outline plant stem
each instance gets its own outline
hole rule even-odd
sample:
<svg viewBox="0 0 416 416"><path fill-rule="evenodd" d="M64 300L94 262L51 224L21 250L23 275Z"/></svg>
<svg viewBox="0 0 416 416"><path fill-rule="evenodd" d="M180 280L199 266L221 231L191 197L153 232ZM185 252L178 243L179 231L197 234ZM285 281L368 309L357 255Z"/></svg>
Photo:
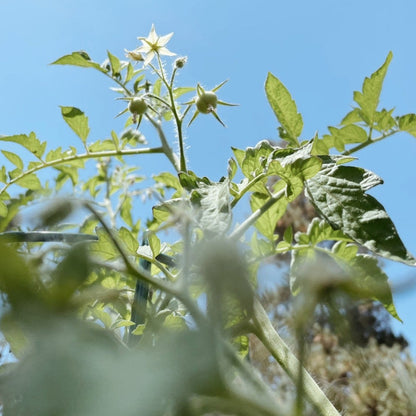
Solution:
<svg viewBox="0 0 416 416"><path fill-rule="evenodd" d="M177 68L173 70L170 82L167 81L161 60L159 54L157 54L158 64L159 64L160 72L157 72L160 78L165 85L167 89L169 95L170 103L170 108L174 117L177 129L179 145L180 161L180 171L187 172L186 159L185 155L184 142L182 130L182 120L178 115L173 94L173 84Z"/></svg>
<svg viewBox="0 0 416 416"><path fill-rule="evenodd" d="M285 189L283 189L274 195L268 200L259 208L255 211L241 224L233 231L229 237L231 239L238 239L242 237L245 232L250 226L256 222L258 218L262 215L269 209L285 195Z"/></svg>
<svg viewBox="0 0 416 416"><path fill-rule="evenodd" d="M257 182L265 177L266 177L266 173L261 173L250 181L239 193L238 196L234 197L234 198L231 203L231 208L234 208L235 206L239 201L245 194L245 193L249 191L251 187L257 183Z"/></svg>
<svg viewBox="0 0 416 416"><path fill-rule="evenodd" d="M75 154L58 159L46 162L42 161L42 163L32 168L25 171L19 175L12 179L7 183L0 189L0 195L4 192L13 184L17 182L24 177L31 174L36 172L45 168L52 167L71 162L78 160L91 159L105 157L126 156L142 154L146 154L165 153L165 149L162 147L157 147L155 148L142 148L118 150L105 151L95 152L88 152L81 154Z"/></svg>
<svg viewBox="0 0 416 416"><path fill-rule="evenodd" d="M181 168L178 161L177 156L172 150L168 143L160 122L157 121L153 119L153 118L146 114L147 119L148 119L155 128L157 130L162 146L162 153L164 153L167 157L177 172L178 172L182 169Z"/></svg>
<svg viewBox="0 0 416 416"><path fill-rule="evenodd" d="M349 150L344 151L342 154L345 155L350 155L372 144L382 140L393 135L400 131L397 129L393 129L393 130L380 136L376 138L372 139L369 136L368 140L354 147Z"/></svg>
<svg viewBox="0 0 416 416"><path fill-rule="evenodd" d="M306 370L300 366L299 361L275 330L267 314L259 300L255 299L254 304L253 318L256 326L256 335L276 360L295 383L298 379L299 371L302 371L303 385L303 390L307 399L315 408L319 413L320 416L341 416L340 414L326 396L314 380Z"/></svg>

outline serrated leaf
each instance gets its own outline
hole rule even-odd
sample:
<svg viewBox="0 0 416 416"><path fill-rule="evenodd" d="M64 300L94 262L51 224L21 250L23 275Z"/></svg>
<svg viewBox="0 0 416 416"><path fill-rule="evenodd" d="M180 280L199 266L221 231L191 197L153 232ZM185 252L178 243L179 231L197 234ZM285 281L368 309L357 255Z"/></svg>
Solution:
<svg viewBox="0 0 416 416"><path fill-rule="evenodd" d="M54 149L48 152L45 159L46 161L47 162L48 162L61 159L65 156L64 155L61 147L56 148L58 149Z"/></svg>
<svg viewBox="0 0 416 416"><path fill-rule="evenodd" d="M5 141L17 143L23 146L38 158L40 159L43 155L46 147L46 142L40 142L33 131L28 136L23 134L10 136L0 136L0 141Z"/></svg>
<svg viewBox="0 0 416 416"><path fill-rule="evenodd" d="M99 140L93 143L88 146L88 150L91 152L111 151L116 150L116 146L114 142L109 139L105 139L107 140L102 140L104 141Z"/></svg>
<svg viewBox="0 0 416 416"><path fill-rule="evenodd" d="M284 198L282 198L268 210L256 221L255 226L261 234L262 234L271 241L274 241L275 229L278 221L284 213L286 209L288 201ZM270 197L263 194L253 193L250 199L250 205L253 212L262 207L267 201Z"/></svg>
<svg viewBox="0 0 416 416"><path fill-rule="evenodd" d="M0 201L0 216L2 217L6 217L8 213L8 208L6 204L2 201Z"/></svg>
<svg viewBox="0 0 416 416"><path fill-rule="evenodd" d="M177 87L179 88L175 88L173 91L174 98L176 99L187 93L195 91L195 87Z"/></svg>
<svg viewBox="0 0 416 416"><path fill-rule="evenodd" d="M269 156L274 150L274 149L267 140L263 140L254 147L249 147L245 150L243 158L241 162L241 168L243 173L246 177L250 179L256 176L265 170L266 163Z"/></svg>
<svg viewBox="0 0 416 416"><path fill-rule="evenodd" d="M266 95L271 106L278 120L285 131L286 135L284 138L289 144L296 147L299 146L298 137L301 135L303 127L303 122L301 114L298 113L296 105L289 92L279 79L274 76L273 74L269 73L265 85Z"/></svg>
<svg viewBox="0 0 416 416"><path fill-rule="evenodd" d="M13 164L18 168L18 169L23 170L24 166L22 159L16 154L15 153L4 150L2 150L3 155Z"/></svg>
<svg viewBox="0 0 416 416"><path fill-rule="evenodd" d="M159 239L155 233L151 231L149 231L147 235L148 242L153 254L153 257L156 258L160 252L161 248L161 244Z"/></svg>
<svg viewBox="0 0 416 416"><path fill-rule="evenodd" d="M119 148L119 139L115 131L113 129L111 132L111 138L115 146L116 150L120 149Z"/></svg>
<svg viewBox="0 0 416 416"><path fill-rule="evenodd" d="M74 52L70 55L66 55L53 62L52 61L52 65L69 65L83 67L87 68L89 67L94 68L102 72L106 72L101 66L101 65L97 63L92 61L87 53L83 51L77 51L79 52Z"/></svg>
<svg viewBox="0 0 416 416"><path fill-rule="evenodd" d="M343 125L353 124L358 123L363 121L360 115L360 112L358 108L355 108L345 115L340 124Z"/></svg>
<svg viewBox="0 0 416 416"><path fill-rule="evenodd" d="M125 82L126 85L133 77L134 75L134 69L133 65L129 62L127 66L127 70L124 82Z"/></svg>
<svg viewBox="0 0 416 416"><path fill-rule="evenodd" d="M131 213L132 211L132 200L130 196L128 196L124 198L124 199L120 209L120 216L129 227L133 227L133 221Z"/></svg>
<svg viewBox="0 0 416 416"><path fill-rule="evenodd" d="M38 190L42 188L41 182L40 181L36 174L29 174L24 176L16 181L16 184L24 188L26 188L32 190Z"/></svg>
<svg viewBox="0 0 416 416"><path fill-rule="evenodd" d="M7 183L8 182L7 173L5 166L1 166L0 173L0 182L5 183Z"/></svg>
<svg viewBox="0 0 416 416"><path fill-rule="evenodd" d="M327 159L322 171L307 182L308 195L314 205L335 229L340 229L348 236L380 256L405 263L411 265L415 265L415 259L406 249L401 240L393 223L382 205L373 197L365 193L370 188L383 182L378 176L371 172L361 168L341 165L337 165L334 161Z"/></svg>
<svg viewBox="0 0 416 416"><path fill-rule="evenodd" d="M107 51L107 53L111 67L112 75L114 77L116 77L120 75L121 67L119 59L114 55Z"/></svg>
<svg viewBox="0 0 416 416"><path fill-rule="evenodd" d="M228 166L227 171L228 175L228 179L231 181L234 177L237 171L238 167L236 161L232 158L231 157L228 161Z"/></svg>
<svg viewBox="0 0 416 416"><path fill-rule="evenodd" d="M162 81L159 77L155 82L153 86L153 94L157 96L160 96L161 91Z"/></svg>
<svg viewBox="0 0 416 416"><path fill-rule="evenodd" d="M415 137L416 137L416 114L415 114L410 113L400 117L398 121L400 130L408 133Z"/></svg>
<svg viewBox="0 0 416 416"><path fill-rule="evenodd" d="M371 78L366 77L363 83L362 92L354 91L354 100L360 107L360 114L363 119L369 126L373 126L381 92L384 79L389 65L392 58L392 52L390 52L382 66L369 77Z"/></svg>
<svg viewBox="0 0 416 416"><path fill-rule="evenodd" d="M137 240L130 230L124 227L121 227L118 233L118 238L122 241L123 245L127 248L128 252L132 255L136 254L138 247L139 249L139 244Z"/></svg>
<svg viewBox="0 0 416 416"><path fill-rule="evenodd" d="M153 179L157 182L163 184L168 188L175 189L177 192L171 198L175 198L181 194L183 190L178 177L169 172L163 172L157 175L153 175Z"/></svg>
<svg viewBox="0 0 416 416"><path fill-rule="evenodd" d="M350 124L340 128L332 127L333 126L328 127L330 133L333 138L333 145L338 151L343 152L345 149L345 145L349 144L358 143L362 143L368 140L368 135L366 131L362 128L354 124ZM322 137L325 141L326 136Z"/></svg>
<svg viewBox="0 0 416 416"><path fill-rule="evenodd" d="M119 257L119 253L115 247L111 237L107 234L105 230L101 228L97 228L96 231L98 237L98 241L90 244L90 253L96 255L105 260L113 260Z"/></svg>
<svg viewBox="0 0 416 416"><path fill-rule="evenodd" d="M79 109L74 107L70 107L60 106L62 115L66 122L74 132L82 141L85 145L90 130L88 124L88 119L83 112Z"/></svg>
<svg viewBox="0 0 416 416"><path fill-rule="evenodd" d="M242 165L242 161L244 160L245 155L245 151L241 149L239 149L232 147L232 150L236 159L237 162L241 169Z"/></svg>
<svg viewBox="0 0 416 416"><path fill-rule="evenodd" d="M335 229L326 221L318 218L314 218L309 225L306 233L302 233L298 232L295 236L295 240L301 244L311 244L316 245L324 241L343 241L352 242L352 239L344 234L340 229Z"/></svg>
<svg viewBox="0 0 416 416"><path fill-rule="evenodd" d="M200 204L200 208L198 220L198 224L204 231L217 236L225 233L231 224L232 216L230 202L229 183L227 180L219 183L214 183L209 185L201 184L198 190L201 197L199 202Z"/></svg>

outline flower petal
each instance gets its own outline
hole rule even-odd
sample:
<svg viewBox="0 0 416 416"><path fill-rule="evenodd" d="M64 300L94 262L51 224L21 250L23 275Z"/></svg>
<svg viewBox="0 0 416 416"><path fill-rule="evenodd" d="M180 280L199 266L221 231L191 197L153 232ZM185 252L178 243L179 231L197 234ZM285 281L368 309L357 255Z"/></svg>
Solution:
<svg viewBox="0 0 416 416"><path fill-rule="evenodd" d="M174 32L172 32L168 34L163 36L159 37L158 41L158 45L160 46L164 46L168 43L172 36L173 36Z"/></svg>
<svg viewBox="0 0 416 416"><path fill-rule="evenodd" d="M175 56L176 54L170 51L165 47L161 47L159 48L158 49L158 53L161 55L171 56Z"/></svg>
<svg viewBox="0 0 416 416"><path fill-rule="evenodd" d="M155 54L155 52L153 51L149 51L151 52L148 52L146 57L144 61L144 66L148 65L152 60Z"/></svg>

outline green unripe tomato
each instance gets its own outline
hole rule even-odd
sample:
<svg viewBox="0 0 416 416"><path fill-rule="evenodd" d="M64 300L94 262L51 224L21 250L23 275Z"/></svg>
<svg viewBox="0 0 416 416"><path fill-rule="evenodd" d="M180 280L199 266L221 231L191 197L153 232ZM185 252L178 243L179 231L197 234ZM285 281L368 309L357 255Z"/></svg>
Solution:
<svg viewBox="0 0 416 416"><path fill-rule="evenodd" d="M142 115L147 111L148 107L147 103L146 102L143 98L139 97L134 97L130 102L128 106L128 110L133 114L136 115Z"/></svg>
<svg viewBox="0 0 416 416"><path fill-rule="evenodd" d="M212 91L206 91L199 95L198 96L195 102L197 108L200 113L207 114L211 113L211 111L215 109L217 106L218 99L216 94Z"/></svg>

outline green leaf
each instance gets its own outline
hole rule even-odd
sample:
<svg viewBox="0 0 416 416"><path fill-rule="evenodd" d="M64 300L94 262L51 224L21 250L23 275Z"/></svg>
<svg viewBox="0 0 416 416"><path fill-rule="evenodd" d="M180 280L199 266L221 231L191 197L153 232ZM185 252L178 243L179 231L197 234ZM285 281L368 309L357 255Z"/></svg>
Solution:
<svg viewBox="0 0 416 416"><path fill-rule="evenodd" d="M264 171L266 165L267 159L274 149L267 140L263 140L258 143L255 147L250 147L246 148L243 160L241 162L241 168L243 173L246 177L250 179L256 176Z"/></svg>
<svg viewBox="0 0 416 416"><path fill-rule="evenodd" d="M113 242L111 238L103 228L97 228L96 231L98 237L98 241L90 244L90 250L91 254L94 254L105 260L113 260L119 257L119 253L115 247Z"/></svg>
<svg viewBox="0 0 416 416"><path fill-rule="evenodd" d="M347 114L342 120L340 124L343 125L353 124L362 122L363 121L360 115L360 110L357 108L355 108Z"/></svg>
<svg viewBox="0 0 416 416"><path fill-rule="evenodd" d="M389 65L392 58L392 52L390 52L382 66L369 77L371 78L366 77L363 83L362 92L354 91L354 100L360 107L360 114L362 118L369 126L373 126L375 122L376 112L378 105L384 79Z"/></svg>
<svg viewBox="0 0 416 416"><path fill-rule="evenodd" d="M406 114L406 115L399 117L398 121L400 130L408 133L415 137L416 137L416 114Z"/></svg>
<svg viewBox="0 0 416 416"><path fill-rule="evenodd" d="M274 239L275 233L275 229L278 221L284 213L286 209L288 201L284 198L282 198L268 210L256 221L255 226L259 232L263 234L267 238L271 241L275 240ZM270 197L260 193L252 193L250 201L250 205L253 212L262 207L267 201Z"/></svg>
<svg viewBox="0 0 416 416"><path fill-rule="evenodd" d="M136 238L131 231L124 227L121 227L118 233L119 238L127 249L130 255L135 255L139 246L139 244Z"/></svg>
<svg viewBox="0 0 416 416"><path fill-rule="evenodd" d="M201 196L200 202L200 208L198 220L198 224L205 232L212 233L216 236L223 234L226 232L231 224L232 216L230 203L229 182L230 181L226 180L223 182L210 184L210 185L201 184L198 191Z"/></svg>
<svg viewBox="0 0 416 416"><path fill-rule="evenodd" d="M46 142L40 142L37 138L34 132L30 132L29 136L23 134L10 136L0 136L0 141L5 141L17 143L24 147L28 150L38 158L41 159L44 153L46 146Z"/></svg>
<svg viewBox="0 0 416 416"><path fill-rule="evenodd" d="M152 251L154 259L155 259L160 252L161 248L161 244L159 239L155 233L151 231L149 231L147 236L149 243L149 245Z"/></svg>
<svg viewBox="0 0 416 416"><path fill-rule="evenodd" d="M368 135L366 131L362 128L354 124L350 124L345 126L338 129L338 128L330 126L328 128L333 139L332 144L338 151L343 152L346 144L358 143L362 143L368 140ZM325 140L327 136L323 136L323 140Z"/></svg>
<svg viewBox="0 0 416 416"><path fill-rule="evenodd" d="M344 234L340 229L335 229L326 221L318 218L314 218L309 225L306 233L302 233L298 232L295 236L295 240L302 245L309 244L316 245L324 241L341 241L352 242L353 240L349 237Z"/></svg>
<svg viewBox="0 0 416 416"><path fill-rule="evenodd" d="M286 133L284 139L291 145L296 147L299 146L298 137L301 135L303 127L303 122L301 114L298 113L296 105L289 92L283 84L273 74L269 73L265 85L266 95L271 106L278 120Z"/></svg>
<svg viewBox="0 0 416 416"><path fill-rule="evenodd" d="M159 96L160 96L161 91L162 81L159 77L155 82L153 86L153 91L152 91L154 95Z"/></svg>
<svg viewBox="0 0 416 416"><path fill-rule="evenodd" d="M117 150L114 141L107 139L103 141L99 140L93 143L88 146L88 150L91 152L111 151Z"/></svg>
<svg viewBox="0 0 416 416"><path fill-rule="evenodd" d="M327 158L321 172L307 182L308 195L314 205L335 229L340 229L348 236L380 256L405 263L411 265L415 265L415 259L406 249L401 240L393 223L382 205L373 197L364 192L382 182L381 178L371 172L361 168L341 165L337 165L333 159Z"/></svg>
<svg viewBox="0 0 416 416"><path fill-rule="evenodd" d="M82 141L85 145L90 130L88 124L88 119L82 111L77 108L73 107L67 107L61 106L61 112L63 117L66 122L74 132Z"/></svg>
<svg viewBox="0 0 416 416"><path fill-rule="evenodd" d="M195 87L178 87L173 90L173 95L175 99L176 99L187 93L195 91Z"/></svg>
<svg viewBox="0 0 416 416"><path fill-rule="evenodd" d="M8 151L3 150L1 151L6 158L18 168L18 169L23 170L24 166L22 159L16 154Z"/></svg>
<svg viewBox="0 0 416 416"><path fill-rule="evenodd" d="M167 188L175 189L177 192L171 197L174 198L180 195L183 190L178 177L169 172L163 172L157 175L153 175L153 178L156 182L164 184Z"/></svg>
<svg viewBox="0 0 416 416"><path fill-rule="evenodd" d="M114 55L107 51L107 54L110 62L112 74L112 76L117 78L118 77L120 76L121 67L119 59Z"/></svg>
<svg viewBox="0 0 416 416"><path fill-rule="evenodd" d="M16 181L16 184L24 188L26 188L32 190L38 190L42 188L41 182L40 181L38 177L33 173L32 174L28 174L24 176Z"/></svg>
<svg viewBox="0 0 416 416"><path fill-rule="evenodd" d="M70 55L66 55L53 62L52 61L52 65L69 65L82 67L89 68L89 67L94 68L104 73L106 72L101 66L101 65L97 63L92 61L87 53L83 51L77 51L79 52L74 52Z"/></svg>
<svg viewBox="0 0 416 416"><path fill-rule="evenodd" d="M133 65L129 62L127 66L127 70L124 82L125 82L126 85L133 77L134 75L134 69Z"/></svg>
<svg viewBox="0 0 416 416"><path fill-rule="evenodd" d="M241 169L242 166L242 163L244 159L245 155L245 151L241 149L238 149L233 147L231 148L233 152L237 162Z"/></svg>
<svg viewBox="0 0 416 416"><path fill-rule="evenodd" d="M2 201L0 201L0 216L2 217L6 217L8 213L8 208L6 204Z"/></svg>
<svg viewBox="0 0 416 416"><path fill-rule="evenodd" d="M292 257L290 275L291 290L295 294L305 291L305 295L310 297L317 296L316 301L320 303L322 294L326 297L331 294L335 297L340 290L354 299L375 300L380 301L389 313L398 320L400 319L394 306L390 287L388 283L388 278L378 265L377 259L368 255L357 254L358 247L340 240L331 250L320 247L308 247L292 251Z"/></svg>
<svg viewBox="0 0 416 416"><path fill-rule="evenodd" d="M352 261L353 275L354 281L358 288L359 293L363 296L379 301L392 316L401 322L402 322L398 314L394 304L391 289L388 283L388 276L383 272L375 258L367 255L358 254Z"/></svg>
<svg viewBox="0 0 416 416"><path fill-rule="evenodd" d="M132 211L132 197L128 196L124 198L124 199L120 209L120 216L129 227L133 227L133 221L131 213Z"/></svg>

